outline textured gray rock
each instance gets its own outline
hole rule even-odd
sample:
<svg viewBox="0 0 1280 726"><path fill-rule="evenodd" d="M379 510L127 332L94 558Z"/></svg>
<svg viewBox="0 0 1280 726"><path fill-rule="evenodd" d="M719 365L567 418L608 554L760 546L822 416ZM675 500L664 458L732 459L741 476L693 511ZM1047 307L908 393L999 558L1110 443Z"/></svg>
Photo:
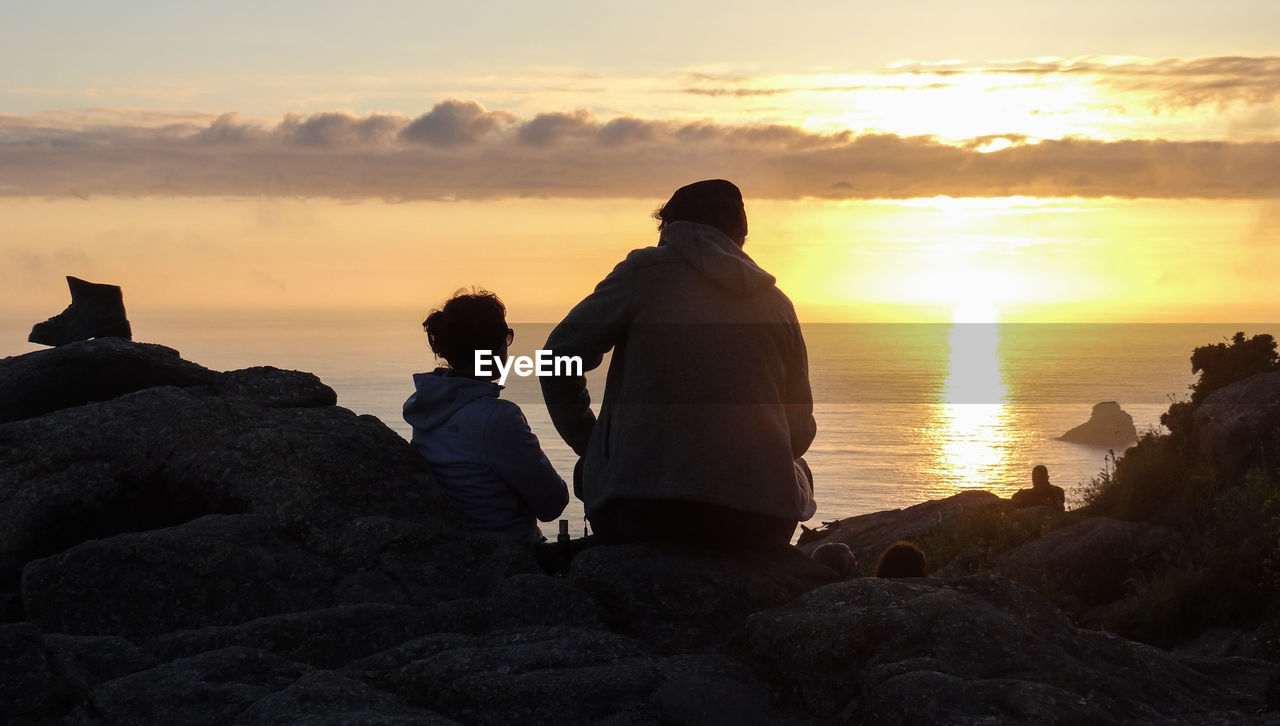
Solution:
<svg viewBox="0 0 1280 726"><path fill-rule="evenodd" d="M663 679L652 697L660 712L663 723L685 726L747 726L776 723L779 715L773 712L770 702L768 685L761 676L736 659L723 654L674 655L660 663Z"/></svg>
<svg viewBox="0 0 1280 726"><path fill-rule="evenodd" d="M322 382L314 374L280 369L268 365L220 373L208 387L218 396L231 401L276 408L310 408L336 405L336 392Z"/></svg>
<svg viewBox="0 0 1280 726"><path fill-rule="evenodd" d="M668 653L725 641L752 612L780 605L805 592L838 579L834 572L789 546L742 554L728 554L645 544L595 547L579 555L572 563L570 577L601 603L609 626L654 644Z"/></svg>
<svg viewBox="0 0 1280 726"><path fill-rule="evenodd" d="M0 722L97 726L148 724L653 724L986 723L1231 722L1255 716L1278 681L1270 663L1230 656L1225 646L1178 656L1081 629L1027 589L996 577L832 583L838 575L794 548L731 555L643 545L589 548L574 561L567 578L542 575L528 549L499 537L465 532L413 448L379 422L332 406L332 391L307 374L262 368L225 373L207 371L162 348L106 339L1 361L0 368L46 384L103 360L103 372L70 398L31 399L0 375L0 394L26 407L0 429L0 612L16 624L0 625ZM970 513L1006 513L1009 503L983 491L842 521L805 538L848 544L867 567L892 540L920 538ZM1137 556L1157 550L1159 531L1100 521L1048 536L1008 555L1009 567L1070 568L1102 556Z"/></svg>
<svg viewBox="0 0 1280 726"><path fill-rule="evenodd" d="M258 513L305 528L336 526L359 516L380 515L444 526L458 523L445 495L434 483L421 459L406 442L380 422L333 406L314 408L268 408L190 388L159 387L129 393L111 401L56 411L34 418L0 425L0 507L7 515L0 520L0 591L11 589L23 562L64 550L84 540L178 524L209 513Z"/></svg>
<svg viewBox="0 0 1280 726"><path fill-rule="evenodd" d="M233 624L275 613L308 610L330 605L337 572L329 560L310 551L270 518L253 515L211 515L180 526L86 542L54 556L29 563L22 574L22 596L27 617L46 631L76 634L142 637L209 624Z"/></svg>
<svg viewBox="0 0 1280 726"><path fill-rule="evenodd" d="M43 642L51 660L59 672L84 689L142 670L156 666L161 662L127 639L116 636L74 636L54 633L43 635Z"/></svg>
<svg viewBox="0 0 1280 726"><path fill-rule="evenodd" d="M409 706L403 699L334 673L321 671L304 674L288 686L256 701L239 713L231 723L235 725L254 726L443 726L458 723L433 713Z"/></svg>
<svg viewBox="0 0 1280 726"><path fill-rule="evenodd" d="M963 517L984 511L1007 512L1012 510L1010 502L986 491L966 491L943 499L929 501L903 509L884 511L851 517L828 523L822 528L804 532L797 543L808 553L825 543L844 543L856 556L861 574L867 575L871 573L880 554L887 546L899 540L918 540Z"/></svg>
<svg viewBox="0 0 1280 726"><path fill-rule="evenodd" d="M104 683L91 691L87 703L71 714L68 722L90 724L171 724L175 726L212 726L234 722L240 713L271 694L287 688L312 669L263 652L244 648L227 648L172 662Z"/></svg>
<svg viewBox="0 0 1280 726"><path fill-rule="evenodd" d="M1040 576L1057 581L1083 600L1081 604L1094 605L1111 601L1123 595L1128 580L1136 573L1150 567L1175 541L1175 533L1163 527L1099 516L1086 519L1076 524L1059 529L999 555L996 559L998 567L1009 574L1030 577Z"/></svg>
<svg viewBox="0 0 1280 726"><path fill-rule="evenodd" d="M1238 692L1163 651L1098 632L1079 630L1049 604L1027 588L1002 578L985 575L949 581L932 578L905 580L861 579L822 587L785 606L751 616L738 643L743 655L765 670L781 703L821 719L835 718L839 722L898 723L1108 723L1188 717L1206 722L1238 720L1253 714L1260 704L1260 694Z"/></svg>
<svg viewBox="0 0 1280 726"><path fill-rule="evenodd" d="M1117 402L1109 401L1095 404L1088 421L1062 434L1058 440L1091 446L1120 449L1137 441L1137 435L1132 416L1123 410Z"/></svg>
<svg viewBox="0 0 1280 726"><path fill-rule="evenodd" d="M598 605L570 581L539 575L516 575L500 583L490 595L442 601L424 607L376 603L346 604L327 608L268 616L236 625L207 627L163 634L145 643L146 650L162 662L234 646L254 648L319 668L339 668L420 638L441 633L474 634L516 627L549 626L602 627Z"/></svg>
<svg viewBox="0 0 1280 726"><path fill-rule="evenodd" d="M312 531L305 541L309 548L333 561L342 574L335 592L337 603L374 602L422 605L463 597L473 597L488 592L516 574L540 572L528 548L497 535L481 533L466 537L455 527L437 522L418 522L376 516L357 518L336 527Z"/></svg>
<svg viewBox="0 0 1280 726"><path fill-rule="evenodd" d="M52 714L64 709L77 701L81 690L73 680L59 671L47 651L38 629L28 623L0 626L0 692L0 723L39 723Z"/></svg>
<svg viewBox="0 0 1280 726"><path fill-rule="evenodd" d="M485 624L470 601L430 608L380 604L349 605L269 616L230 626L213 626L161 635L146 643L146 649L164 662L230 647L244 647L271 653L286 659L318 668L333 669L422 636L439 632L478 632Z"/></svg>
<svg viewBox="0 0 1280 726"><path fill-rule="evenodd" d="M130 342L121 338L99 338L23 355L0 359L0 423L33 417L56 410L78 406L91 402L110 400L126 393L159 386L192 386L213 383L218 377L217 373L181 358L177 351L163 346Z"/></svg>
<svg viewBox="0 0 1280 726"><path fill-rule="evenodd" d="M1221 388L1204 399L1194 412L1192 429L1196 447L1205 456L1216 463L1232 466L1245 466L1262 446L1273 442L1276 430L1280 425L1280 372L1268 372L1254 375Z"/></svg>
<svg viewBox="0 0 1280 726"><path fill-rule="evenodd" d="M656 655L648 646L623 636L599 630L555 627L539 627L501 631L462 642L454 641L426 656L420 644L410 644L397 650L410 660L375 681L413 703L465 723L486 724L534 723L587 724L622 715L645 722L657 722L657 708L649 697L663 680Z"/></svg>

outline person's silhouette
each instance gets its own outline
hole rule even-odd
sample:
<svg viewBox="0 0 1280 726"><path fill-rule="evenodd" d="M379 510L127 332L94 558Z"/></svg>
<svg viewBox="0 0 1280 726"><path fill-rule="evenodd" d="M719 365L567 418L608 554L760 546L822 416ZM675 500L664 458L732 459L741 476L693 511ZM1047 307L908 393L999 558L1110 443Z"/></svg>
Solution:
<svg viewBox="0 0 1280 726"><path fill-rule="evenodd" d="M1032 488L1019 490L1010 498L1014 507L1019 509L1038 506L1048 506L1061 511L1065 509L1065 493L1063 489L1050 483L1047 467L1040 465L1033 467L1032 476Z"/></svg>
<svg viewBox="0 0 1280 726"><path fill-rule="evenodd" d="M544 539L534 519L549 522L558 518L568 501L568 489L543 452L518 405L498 398L502 387L493 382L497 366L491 364L485 374L476 373L478 352L488 360L506 358L515 333L506 325L504 304L493 294L482 290L469 294L460 292L428 316L423 325L432 351L449 364L427 373L414 374L415 391L403 405L404 419L413 426L412 443L427 462L438 483L449 494L461 516L472 529L495 532L526 543L536 543Z"/></svg>
<svg viewBox="0 0 1280 726"><path fill-rule="evenodd" d="M792 305L770 276L742 250L749 229L740 190L725 180L708 180L681 187L657 213L660 233L657 245L632 251L552 332L545 347L555 356L579 356L586 371L599 366L605 353L613 351L598 420L591 410L584 377L541 377L545 399L557 431L582 459L580 496L595 531L605 542L654 540L736 548L769 542L788 543L797 523L815 514L811 474L801 458L816 433L804 340Z"/></svg>
<svg viewBox="0 0 1280 726"><path fill-rule="evenodd" d="M884 578L926 577L928 573L927 560L922 550L912 543L905 541L898 541L885 549L878 558L875 569L875 577Z"/></svg>

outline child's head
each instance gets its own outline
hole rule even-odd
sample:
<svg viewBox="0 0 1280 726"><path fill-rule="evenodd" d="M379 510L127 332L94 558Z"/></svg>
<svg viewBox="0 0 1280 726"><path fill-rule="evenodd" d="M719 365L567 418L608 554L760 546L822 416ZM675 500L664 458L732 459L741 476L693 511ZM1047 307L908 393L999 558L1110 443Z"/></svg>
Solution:
<svg viewBox="0 0 1280 726"><path fill-rule="evenodd" d="M505 307L496 295L484 290L464 291L460 290L439 309L431 312L423 323L431 350L448 364L449 368L460 373L471 374L475 367L475 354L477 350L490 350L493 356L505 359L508 346L513 336L505 321ZM494 377L498 375L493 365Z"/></svg>
<svg viewBox="0 0 1280 726"><path fill-rule="evenodd" d="M875 577L886 578L911 577L924 577L928 575L927 561L923 552L915 545L906 541L898 541L884 550L877 561L875 572Z"/></svg>

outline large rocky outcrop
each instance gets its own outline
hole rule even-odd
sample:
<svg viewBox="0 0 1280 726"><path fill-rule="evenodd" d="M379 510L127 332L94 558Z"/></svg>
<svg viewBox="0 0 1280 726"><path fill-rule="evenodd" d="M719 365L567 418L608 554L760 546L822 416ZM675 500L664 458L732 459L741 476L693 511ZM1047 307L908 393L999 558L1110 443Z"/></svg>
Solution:
<svg viewBox="0 0 1280 726"><path fill-rule="evenodd" d="M904 509L884 511L850 517L827 523L821 528L803 532L797 544L808 552L825 543L842 543L847 545L857 558L861 574L870 574L879 555L887 546L900 540L917 541L963 518L984 512L998 513L1012 511L1012 503L989 492L976 490L962 492L943 499L924 502Z"/></svg>
<svg viewBox="0 0 1280 726"><path fill-rule="evenodd" d="M1094 406L1088 421L1067 431L1058 438L1063 441L1091 446L1122 449L1133 443L1138 439L1132 416L1123 410L1116 401L1100 402Z"/></svg>
<svg viewBox="0 0 1280 726"><path fill-rule="evenodd" d="M953 580L927 579L897 580L860 579L820 588L783 607L751 615L737 644L748 660L765 669L781 701L813 715L843 723L971 724L976 723L1077 723L1166 722L1172 718L1205 723L1250 711L1255 696L1228 688L1169 653L1098 632L1077 630L1062 614L1030 590L989 574ZM1253 691L1263 688L1271 668L1254 662L1245 681Z"/></svg>
<svg viewBox="0 0 1280 726"><path fill-rule="evenodd" d="M1080 629L1023 587L999 577L846 582L791 547L753 553L717 553L644 545L597 547L580 554L564 578L543 574L526 548L493 535L466 533L412 447L379 422L335 407L331 390L307 374L263 368L227 373L208 371L160 347L104 339L0 361L0 411L0 507L0 722L19 724L508 724L819 724L836 720L884 723L1239 721L1261 710L1271 666L1256 660L1165 652ZM961 513L1008 508L992 494L967 494L829 528L826 534L865 553L897 538L917 538ZM68 375L82 375L65 397L28 394L57 389Z"/></svg>
<svg viewBox="0 0 1280 726"><path fill-rule="evenodd" d="M1252 458L1263 446L1274 443L1274 435L1280 424L1280 371L1257 374L1226 386L1212 393L1197 407L1193 416L1193 435L1199 452L1215 463L1247 465Z"/></svg>
<svg viewBox="0 0 1280 726"><path fill-rule="evenodd" d="M1059 586L1071 592L1087 606L1103 604L1119 598L1130 580L1138 573L1149 570L1168 550L1175 541L1175 534L1164 527L1097 516L1053 531L1001 554L995 559L998 569L1009 574L1057 582Z"/></svg>
<svg viewBox="0 0 1280 726"><path fill-rule="evenodd" d="M801 594L837 579L834 572L789 546L759 552L730 555L653 545L625 545L588 550L574 560L570 573L574 581L603 605L608 621L616 629L646 641L668 653L725 641L751 613L786 603Z"/></svg>
<svg viewBox="0 0 1280 726"><path fill-rule="evenodd" d="M64 551L83 541L177 525L207 514L261 514L296 530L336 525L365 515L385 515L447 528L458 524L443 493L435 486L417 454L381 422L334 406L334 392L310 374L261 367L219 374L181 360L170 348L103 338L0 361L0 379L29 414L0 426L0 608L4 608L4 593L15 589L19 571L29 561ZM77 395L42 408L23 392L53 390L64 377L85 375L68 383ZM56 363L41 375L40 361L47 356ZM0 406L12 413L20 408L0 401ZM104 374L90 375L101 359Z"/></svg>

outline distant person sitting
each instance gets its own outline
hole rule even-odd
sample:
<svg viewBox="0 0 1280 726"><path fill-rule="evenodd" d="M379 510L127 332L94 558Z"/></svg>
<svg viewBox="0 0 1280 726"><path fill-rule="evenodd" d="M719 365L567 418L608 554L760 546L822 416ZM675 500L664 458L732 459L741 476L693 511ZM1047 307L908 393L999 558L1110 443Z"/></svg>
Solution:
<svg viewBox="0 0 1280 726"><path fill-rule="evenodd" d="M550 523L562 513L568 501L568 487L551 465L517 404L498 399L502 387L492 381L498 376L496 363L489 361L490 375L475 375L477 351L505 361L515 334L505 322L505 307L494 294L482 290L471 294L458 293L423 322L431 350L449 365L413 376L416 389L403 406L404 419L413 426L412 444L422 454L439 484L446 490L468 526L476 530L497 532L528 544L543 540L535 519Z"/></svg>
<svg viewBox="0 0 1280 726"><path fill-rule="evenodd" d="M906 541L899 541L886 548L881 554L877 561L875 569L875 577L882 578L897 578L924 577L928 576L927 560L923 552L915 545Z"/></svg>
<svg viewBox="0 0 1280 726"><path fill-rule="evenodd" d="M1047 506L1060 511L1065 510L1065 494L1063 489L1050 483L1047 467L1040 465L1033 467L1032 476L1033 488L1020 490L1011 497L1012 506L1019 509L1041 506Z"/></svg>

